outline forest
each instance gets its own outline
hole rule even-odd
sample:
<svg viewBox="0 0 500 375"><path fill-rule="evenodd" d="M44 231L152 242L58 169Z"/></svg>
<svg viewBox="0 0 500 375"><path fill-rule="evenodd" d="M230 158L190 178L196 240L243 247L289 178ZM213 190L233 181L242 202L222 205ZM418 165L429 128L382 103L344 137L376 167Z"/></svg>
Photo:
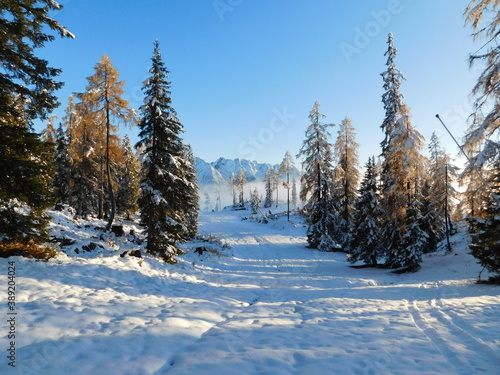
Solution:
<svg viewBox="0 0 500 375"><path fill-rule="evenodd" d="M59 104L55 93L63 83L56 80L61 71L36 55L36 51L57 37L72 38L73 34L48 15L62 7L53 0L12 0L0 4L0 26L6 36L1 40L0 149L1 170L0 195L0 250L2 257L21 255L44 259L54 255L54 249L46 245L49 238L47 209L71 208L76 219L94 217L107 220L103 232L111 232L117 215L129 219L138 212L145 237L145 251L172 264L183 252L178 244L196 238L201 197L196 178L193 150L182 138L184 127L173 106L168 71L162 56L158 39L154 42L149 75L142 86L143 104L137 113L124 98L124 83L106 53L97 64L82 91L69 98L64 117L59 123L51 113ZM343 251L357 267L384 267L400 272L414 272L420 268L423 255L434 252L442 245L451 253L450 240L460 222L467 222L471 239L470 250L481 266L493 273L500 273L500 147L498 142L499 116L499 3L492 0L472 0L464 13L465 20L487 43L470 56L470 63L484 66L476 85L470 89L476 101L461 148L469 161L462 171L458 168L435 134L427 141L412 124L410 104L405 102L401 87L406 78L397 67L396 35L388 34L385 71L381 66L382 104L385 114L381 127L380 154L371 156L360 168L355 125L348 116L339 124L326 124L317 101L304 121L305 141L294 157L288 150L279 169L268 173L264 180L265 194L261 195L256 188L244 199L246 182L243 172L233 176L230 183L234 210L250 204L254 214L265 215L281 185L287 190L287 212L298 208L306 223L308 247L326 252ZM140 140L133 146L128 137L119 138L118 127L138 127ZM46 120L46 129L41 135L33 132L33 121ZM301 163L302 175L294 174L296 160ZM335 127L337 134L334 140L331 133Z"/></svg>

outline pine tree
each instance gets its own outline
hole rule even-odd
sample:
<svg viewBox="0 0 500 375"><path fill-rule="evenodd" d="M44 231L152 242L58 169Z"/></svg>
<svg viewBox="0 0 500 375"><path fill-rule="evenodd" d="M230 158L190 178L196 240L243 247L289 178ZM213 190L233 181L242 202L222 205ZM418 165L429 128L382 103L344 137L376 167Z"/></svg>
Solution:
<svg viewBox="0 0 500 375"><path fill-rule="evenodd" d="M135 112L128 105L128 101L122 99L124 82L118 80L119 74L107 55L103 55L102 59L95 67L95 73L91 76L87 78L88 84L86 88L86 92L78 95L81 101L86 103L91 110L97 112L104 129L105 143L104 142L101 158L102 165L106 180L105 187L107 194L107 202L110 207L109 219L105 230L110 230L113 223L116 211L116 207L115 188L116 182L115 178L117 166L116 161L122 157L119 139L116 135L117 127L116 121L121 121L127 124L133 123L135 118Z"/></svg>
<svg viewBox="0 0 500 375"><path fill-rule="evenodd" d="M335 215L334 204L331 193L332 191L332 182L333 159L329 137L330 135L327 129L329 125L320 123L320 119L325 116L319 112L319 103L316 102L309 116L311 123L306 131L306 139L297 157L305 156L302 166L305 171L301 179L302 186L300 194L301 199L305 200L309 194L310 197L304 209L306 216L306 220L309 226L307 231L308 243L311 248L318 248L322 250L330 250L337 246L335 241L331 236L335 229Z"/></svg>
<svg viewBox="0 0 500 375"><path fill-rule="evenodd" d="M266 174L264 180L265 187L266 193L264 204L265 209L266 208L270 208L273 203L272 192L273 194L272 183L271 168L269 167L266 172Z"/></svg>
<svg viewBox="0 0 500 375"><path fill-rule="evenodd" d="M187 207L194 205L190 201L193 195L198 193L197 188L191 180L191 162L186 156L189 152L181 137L183 127L177 116L175 111L171 104L170 87L167 70L162 59L158 41L155 41L150 76L144 83L143 91L145 95L144 103L141 109L142 116L139 124L140 131L139 135L140 140L135 147L144 147L144 158L141 185L142 191L139 201L142 222L146 228L148 252L160 256L166 261L176 263L174 256L181 253L176 243L185 239L190 230L187 221Z"/></svg>
<svg viewBox="0 0 500 375"><path fill-rule="evenodd" d="M364 177L359 190L359 197L355 204L353 228L348 247L349 259L352 263L362 260L368 265L373 266L377 265L377 260L382 256L382 249L380 244L381 234L381 224L383 216L383 211L380 206L379 200L378 183L378 179L375 161L374 157L368 160Z"/></svg>
<svg viewBox="0 0 500 375"><path fill-rule="evenodd" d="M338 196L339 206L339 213L342 220L340 231L344 233L346 237L350 231L354 209L354 204L357 197L357 189L360 177L360 173L358 169L359 164L357 150L359 146L355 139L355 130L350 119L346 117L340 125L336 142L334 146L334 154L337 161L336 174L339 185L339 192Z"/></svg>
<svg viewBox="0 0 500 375"><path fill-rule="evenodd" d="M43 212L53 203L49 186L52 175L52 145L41 141L38 135L30 131L35 118L45 119L50 112L59 105L54 93L63 84L54 80L62 71L49 66L47 61L35 56L35 50L44 47L45 43L56 39L52 32L62 37L72 37L70 33L48 14L61 8L57 2L50 0L14 0L0 2L0 22L2 31L0 41L0 171L2 178L0 185L0 242L37 243L45 239L47 218Z"/></svg>
<svg viewBox="0 0 500 375"><path fill-rule="evenodd" d="M210 211L211 202L210 197L210 193L207 191L204 192L205 202L205 211Z"/></svg>
<svg viewBox="0 0 500 375"><path fill-rule="evenodd" d="M122 166L118 170L118 188L116 196L117 213L124 215L127 220L131 220L131 214L134 214L138 209L137 201L139 197L140 189L140 179L139 175L140 169L140 163L133 151L128 135L125 135L122 144L124 159Z"/></svg>

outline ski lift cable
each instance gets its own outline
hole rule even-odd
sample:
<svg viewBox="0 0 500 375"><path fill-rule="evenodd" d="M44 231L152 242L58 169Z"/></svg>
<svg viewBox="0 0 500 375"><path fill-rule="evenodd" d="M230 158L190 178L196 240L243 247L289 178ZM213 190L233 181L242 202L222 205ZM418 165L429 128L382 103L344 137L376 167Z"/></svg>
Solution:
<svg viewBox="0 0 500 375"><path fill-rule="evenodd" d="M483 185L490 191L493 198L500 207L500 200L494 192L492 188L489 184L484 178L480 171L477 167L472 161L463 148L458 142L451 132L440 117L438 113L435 116L440 122L446 130L467 160L472 169L475 170Z"/></svg>

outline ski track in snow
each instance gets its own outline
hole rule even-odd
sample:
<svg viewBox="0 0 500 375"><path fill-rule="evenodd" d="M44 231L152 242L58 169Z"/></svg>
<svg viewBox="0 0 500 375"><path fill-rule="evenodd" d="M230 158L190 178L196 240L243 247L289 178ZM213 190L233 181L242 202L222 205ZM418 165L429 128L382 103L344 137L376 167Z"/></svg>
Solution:
<svg viewBox="0 0 500 375"><path fill-rule="evenodd" d="M175 265L166 265L148 256L140 261L134 258L120 258L118 254L137 246L123 240L105 239L98 243L109 248L98 255L92 253L60 257L47 263L17 259L18 304L19 309L17 369L8 368L4 354L0 359L0 374L68 375L91 374L99 375L254 374L358 374L500 374L500 326L497 319L500 312L500 292L498 287L472 284L479 268L468 254L466 242L460 235L454 240L461 253L456 256L428 255L421 271L415 274L395 275L386 270L350 268L344 254L320 252L306 248L305 229L296 216L297 224L288 224L285 217L262 224L239 218L240 212L224 212L201 214L200 233L214 235L232 247L217 255L206 253L202 256L189 252ZM99 241L96 234L75 228L58 215L57 227L82 242ZM0 259L0 288L4 288L6 260ZM5 316L6 294L0 293L0 313ZM1 319L0 331L7 332L6 319ZM7 349L4 336L0 344Z"/></svg>

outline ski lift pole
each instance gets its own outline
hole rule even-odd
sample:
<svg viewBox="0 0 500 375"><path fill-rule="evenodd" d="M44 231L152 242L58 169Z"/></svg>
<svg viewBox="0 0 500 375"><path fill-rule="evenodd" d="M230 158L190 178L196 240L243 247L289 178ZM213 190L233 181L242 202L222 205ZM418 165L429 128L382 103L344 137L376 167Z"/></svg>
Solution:
<svg viewBox="0 0 500 375"><path fill-rule="evenodd" d="M453 140L458 147L461 152L466 158L471 168L475 170L482 183L491 193L493 198L500 207L500 200L494 192L490 185L488 183L484 178L480 172L467 154L463 148L458 142L456 139L442 120L439 115L440 114L435 114L436 117L440 122L446 130Z"/></svg>

